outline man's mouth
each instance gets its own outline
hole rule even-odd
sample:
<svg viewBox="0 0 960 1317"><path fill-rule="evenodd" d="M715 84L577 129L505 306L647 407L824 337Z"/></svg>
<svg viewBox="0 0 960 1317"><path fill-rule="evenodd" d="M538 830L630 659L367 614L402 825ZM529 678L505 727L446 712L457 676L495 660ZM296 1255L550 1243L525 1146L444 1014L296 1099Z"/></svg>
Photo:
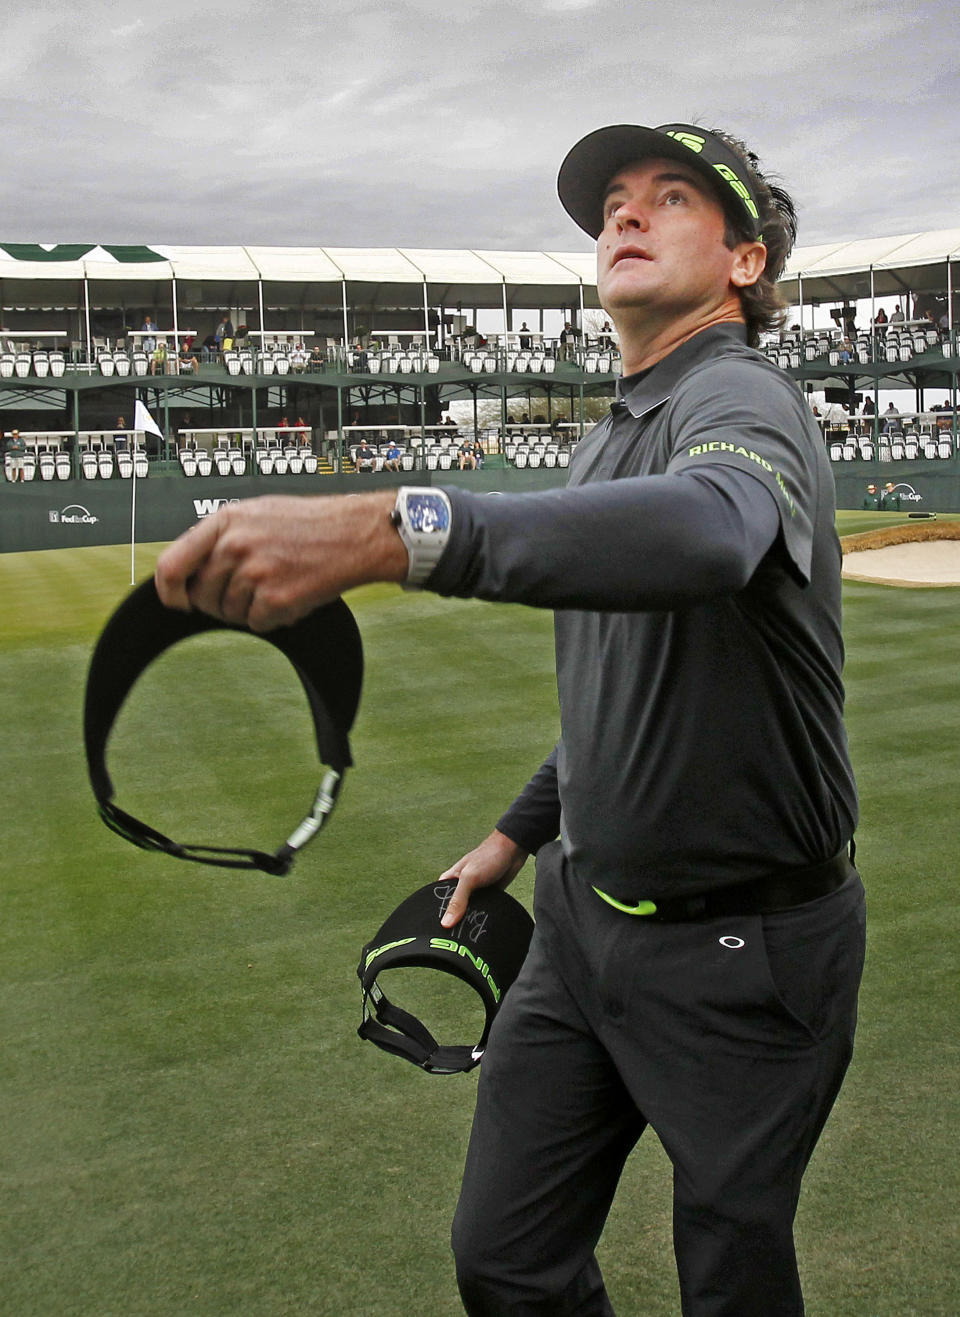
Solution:
<svg viewBox="0 0 960 1317"><path fill-rule="evenodd" d="M625 260L653 260L648 252L641 248L633 246L624 246L617 251L614 257L613 264L617 264Z"/></svg>

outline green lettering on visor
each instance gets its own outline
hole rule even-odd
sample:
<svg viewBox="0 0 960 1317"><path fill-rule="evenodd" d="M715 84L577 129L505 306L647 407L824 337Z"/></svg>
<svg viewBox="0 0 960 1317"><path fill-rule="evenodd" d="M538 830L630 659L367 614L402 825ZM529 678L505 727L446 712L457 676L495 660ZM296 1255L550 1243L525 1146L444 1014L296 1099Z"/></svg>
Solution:
<svg viewBox="0 0 960 1317"><path fill-rule="evenodd" d="M600 889L594 886L593 890L607 903L614 908L623 913L636 916L648 916L656 913L657 907L653 901L643 900L632 906L622 903Z"/></svg>

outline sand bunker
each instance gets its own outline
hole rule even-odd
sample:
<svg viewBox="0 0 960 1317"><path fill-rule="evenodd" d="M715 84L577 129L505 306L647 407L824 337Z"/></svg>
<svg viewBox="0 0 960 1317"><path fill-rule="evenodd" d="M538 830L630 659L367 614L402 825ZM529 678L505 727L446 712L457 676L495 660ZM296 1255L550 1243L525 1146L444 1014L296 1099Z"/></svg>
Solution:
<svg viewBox="0 0 960 1317"><path fill-rule="evenodd" d="M841 541L843 549L843 576L850 580L899 586L960 586L960 522L919 522L845 537Z"/></svg>

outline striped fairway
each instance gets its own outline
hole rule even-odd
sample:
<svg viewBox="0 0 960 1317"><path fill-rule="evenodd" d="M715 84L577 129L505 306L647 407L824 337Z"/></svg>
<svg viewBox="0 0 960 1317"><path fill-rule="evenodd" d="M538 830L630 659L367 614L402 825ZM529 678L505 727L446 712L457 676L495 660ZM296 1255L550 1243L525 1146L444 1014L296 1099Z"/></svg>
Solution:
<svg viewBox="0 0 960 1317"><path fill-rule="evenodd" d="M353 741L356 761L329 829L285 880L208 870L134 850L96 820L79 741L83 680L93 639L130 584L129 546L0 556L0 682L5 849L0 904L0 997L5 1047L0 1083L0 1310L14 1317L301 1317L455 1317L459 1313L447 1240L477 1076L433 1079L357 1040L359 950L395 903L477 842L549 749L557 732L551 617L533 610L405 595L394 587L369 587L350 596L364 638L367 677ZM798 1233L809 1317L957 1317L958 1091L955 783L960 779L960 683L956 680L958 590L917 590L848 583L844 588L849 727L864 809L857 853L869 892L871 926L858 1049L849 1079L805 1182ZM182 645L146 673L120 719L109 754L120 802L184 840L276 846L315 786L316 762L305 699L292 671L273 649L249 638L217 636ZM678 1306L670 1242L670 1169L656 1139L646 1139L630 1161L600 1252L619 1317L676 1317ZM477 1026L472 1007L431 976L403 986L455 1042ZM138 578L150 572L160 546L137 547ZM529 905L533 878L524 870L513 890ZM841 529L863 530L860 514L842 514Z"/></svg>

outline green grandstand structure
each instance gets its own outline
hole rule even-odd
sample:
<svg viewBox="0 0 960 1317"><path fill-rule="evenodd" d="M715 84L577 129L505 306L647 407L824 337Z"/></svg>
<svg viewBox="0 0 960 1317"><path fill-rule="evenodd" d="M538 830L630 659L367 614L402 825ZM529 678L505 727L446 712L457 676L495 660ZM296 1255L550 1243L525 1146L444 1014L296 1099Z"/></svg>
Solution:
<svg viewBox="0 0 960 1317"><path fill-rule="evenodd" d="M377 455L368 479L471 479L478 487L531 487L563 481L572 448L588 427L586 399L611 397L620 366L616 342L598 305L593 253L312 248L0 244L0 430L19 430L25 450L23 478L1 484L0 550L111 542L129 536L130 484L139 480L142 538L168 538L215 502L272 489L356 488L355 446L367 438ZM960 229L797 248L781 283L791 307L787 330L763 348L809 394L825 398L824 438L834 462L840 506L859 507L867 481L900 486L902 505L924 510L960 511L957 415L958 330L954 266L960 246ZM457 473L456 430L476 438L487 454L483 470ZM146 406L161 435L145 433L133 424L137 402ZM396 471L383 469L388 443L403 450ZM443 423L452 404L458 404L459 427ZM879 395L898 399L882 411Z"/></svg>

